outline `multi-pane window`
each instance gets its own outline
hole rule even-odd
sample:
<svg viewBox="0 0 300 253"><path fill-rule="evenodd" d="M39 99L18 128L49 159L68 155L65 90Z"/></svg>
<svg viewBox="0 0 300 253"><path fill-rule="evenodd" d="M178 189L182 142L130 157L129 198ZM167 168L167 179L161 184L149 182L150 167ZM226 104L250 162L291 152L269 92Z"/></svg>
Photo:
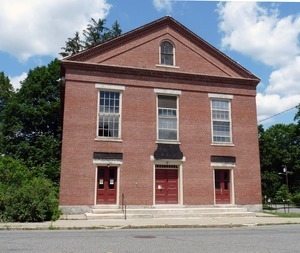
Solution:
<svg viewBox="0 0 300 253"><path fill-rule="evenodd" d="M174 141L178 140L178 128L177 101L177 97L175 96L158 95L158 140L165 140Z"/></svg>
<svg viewBox="0 0 300 253"><path fill-rule="evenodd" d="M212 111L212 118L213 138L213 142L226 143L230 143L232 142L231 131L231 123L230 104L230 100L211 99Z"/></svg>
<svg viewBox="0 0 300 253"><path fill-rule="evenodd" d="M160 46L161 54L161 64L165 65L169 65L173 66L174 64L174 49L173 44L167 41L163 41Z"/></svg>
<svg viewBox="0 0 300 253"><path fill-rule="evenodd" d="M99 91L100 95L99 104L99 117L98 136L100 137L119 138L120 136L120 92L108 91Z"/></svg>

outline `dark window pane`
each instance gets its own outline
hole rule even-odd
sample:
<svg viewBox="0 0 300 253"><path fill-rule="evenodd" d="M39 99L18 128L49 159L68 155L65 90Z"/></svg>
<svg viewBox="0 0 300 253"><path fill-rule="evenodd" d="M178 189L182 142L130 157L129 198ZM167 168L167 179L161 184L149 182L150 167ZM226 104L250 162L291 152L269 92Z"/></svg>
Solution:
<svg viewBox="0 0 300 253"><path fill-rule="evenodd" d="M174 65L174 59L173 46L170 42L166 41L165 41L161 43L161 64L170 65Z"/></svg>
<svg viewBox="0 0 300 253"><path fill-rule="evenodd" d="M104 189L104 169L99 167L98 168L98 189Z"/></svg>
<svg viewBox="0 0 300 253"><path fill-rule="evenodd" d="M228 182L224 182L224 189L227 190L228 190Z"/></svg>
<svg viewBox="0 0 300 253"><path fill-rule="evenodd" d="M158 98L158 107L163 108L171 108L176 109L177 107L177 97L175 96L169 96L159 95Z"/></svg>

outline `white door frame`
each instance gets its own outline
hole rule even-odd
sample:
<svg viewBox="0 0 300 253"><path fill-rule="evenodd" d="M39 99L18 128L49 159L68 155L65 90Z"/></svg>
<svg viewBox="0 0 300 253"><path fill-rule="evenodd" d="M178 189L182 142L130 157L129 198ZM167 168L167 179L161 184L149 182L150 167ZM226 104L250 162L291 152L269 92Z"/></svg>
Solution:
<svg viewBox="0 0 300 253"><path fill-rule="evenodd" d="M177 166L178 174L178 204L174 204L177 206L183 205L183 166L182 162L174 161L155 161L153 164L153 206L160 206L163 204L156 204L156 188L155 190L156 184L156 165L173 165ZM163 169L167 169L165 170L172 169L177 169L175 168L160 168Z"/></svg>
<svg viewBox="0 0 300 253"><path fill-rule="evenodd" d="M213 166L213 183L214 201L214 205L223 205L221 204L217 204L216 201L215 184L215 171L218 170L229 170L230 180L230 205L235 205L235 196L234 179L234 170L235 166Z"/></svg>
<svg viewBox="0 0 300 253"><path fill-rule="evenodd" d="M119 206L120 200L119 201L120 189L120 171L122 163L122 161L116 160L110 160L94 159L93 162L95 166L95 172L94 176L95 180L94 197L94 206L99 206L101 205L97 204L97 191L98 187L97 176L97 171L99 166L116 167L117 167L117 181L116 204L113 206ZM106 206L105 204L104 206Z"/></svg>

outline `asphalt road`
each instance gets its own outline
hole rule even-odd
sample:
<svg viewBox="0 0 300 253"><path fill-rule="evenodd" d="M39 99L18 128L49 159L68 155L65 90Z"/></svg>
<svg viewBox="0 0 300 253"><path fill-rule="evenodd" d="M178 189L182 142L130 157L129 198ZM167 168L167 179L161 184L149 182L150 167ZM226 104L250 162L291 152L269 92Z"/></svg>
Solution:
<svg viewBox="0 0 300 253"><path fill-rule="evenodd" d="M112 229L108 230L75 230L19 231L0 231L0 252L3 253L19 252L24 253L78 253L96 253L149 252L170 252L175 253L180 252L189 253L187 252L231 253L240 252L238 253L257 252L261 253L270 252L274 253L283 252L300 252L300 225L291 225L285 226L276 226L229 228L213 228L169 229L132 229L116 230Z"/></svg>

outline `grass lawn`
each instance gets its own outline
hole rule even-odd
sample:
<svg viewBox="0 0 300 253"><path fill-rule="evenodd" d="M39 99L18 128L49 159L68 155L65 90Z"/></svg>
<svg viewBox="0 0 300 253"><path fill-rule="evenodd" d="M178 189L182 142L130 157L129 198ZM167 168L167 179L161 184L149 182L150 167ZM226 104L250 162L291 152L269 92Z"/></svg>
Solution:
<svg viewBox="0 0 300 253"><path fill-rule="evenodd" d="M279 217L294 218L300 218L300 213L287 213L271 212L264 212L266 213L278 216Z"/></svg>

